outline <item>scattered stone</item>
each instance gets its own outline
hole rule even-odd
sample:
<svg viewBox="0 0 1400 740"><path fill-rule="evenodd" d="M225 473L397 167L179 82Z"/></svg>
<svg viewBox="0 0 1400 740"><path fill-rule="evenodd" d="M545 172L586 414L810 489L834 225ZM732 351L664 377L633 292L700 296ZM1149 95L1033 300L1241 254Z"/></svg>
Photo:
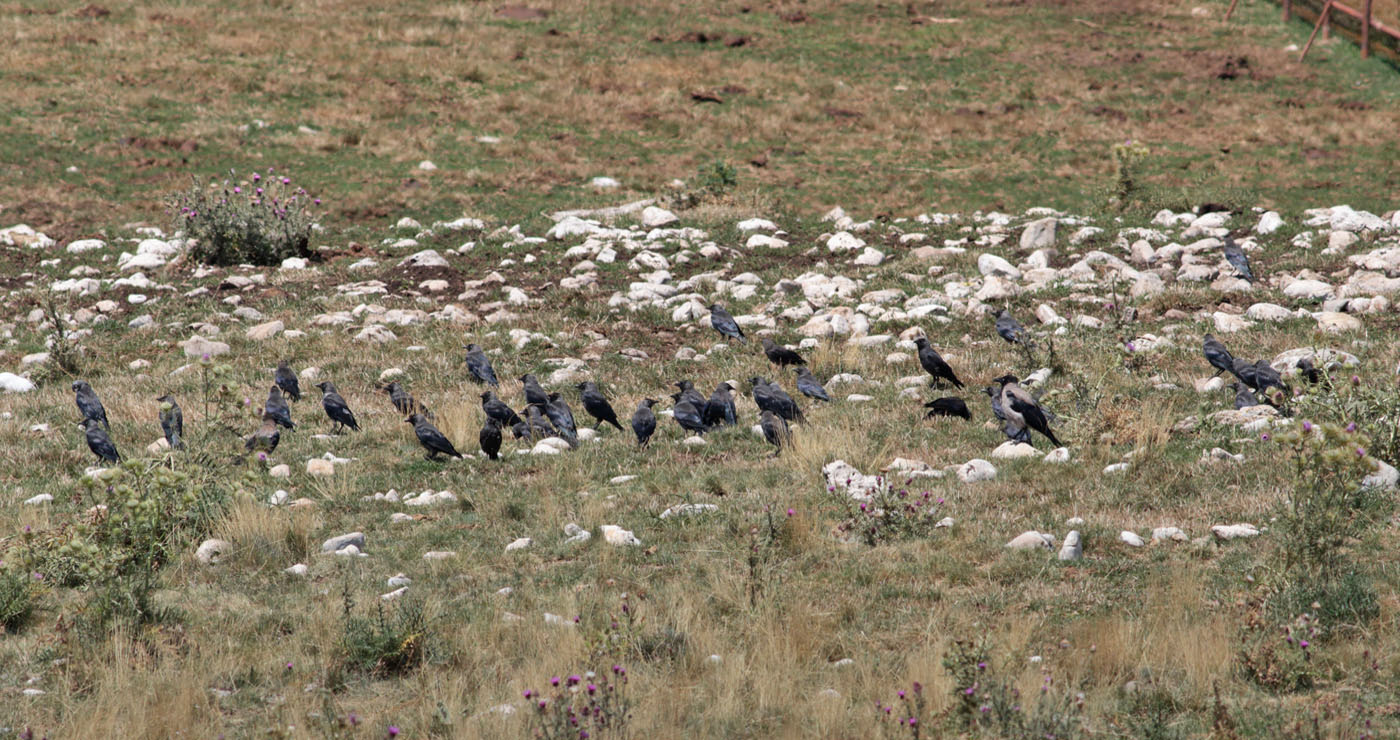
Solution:
<svg viewBox="0 0 1400 740"><path fill-rule="evenodd" d="M1082 558L1082 551L1081 536L1080 532L1076 530L1072 530L1067 534L1058 554L1058 559L1062 561L1076 561Z"/></svg>
<svg viewBox="0 0 1400 740"><path fill-rule="evenodd" d="M632 531L627 530L615 525L601 525L600 531L604 539L608 544L616 546L636 546L641 545L640 539L636 538Z"/></svg>
<svg viewBox="0 0 1400 740"><path fill-rule="evenodd" d="M714 504L698 504L689 503L675 505L664 510L660 515L660 519L667 519L678 516L685 515L692 515L718 511L718 506Z"/></svg>
<svg viewBox="0 0 1400 740"><path fill-rule="evenodd" d="M1064 447L1060 447L1051 451L1044 456L1043 461L1047 463L1058 464L1068 463L1071 459L1070 454L1068 449Z"/></svg>
<svg viewBox="0 0 1400 740"><path fill-rule="evenodd" d="M1013 442L1008 440L1000 445L992 451L991 455L993 458L1010 459L1039 456L1040 453L1030 444Z"/></svg>
<svg viewBox="0 0 1400 740"><path fill-rule="evenodd" d="M1129 464L1120 462L1108 465L1103 470L1103 474L1111 474L1124 472L1129 469Z"/></svg>
<svg viewBox="0 0 1400 740"><path fill-rule="evenodd" d="M526 537L521 537L508 544L505 548L506 553L523 550L529 547L533 544L532 538Z"/></svg>
<svg viewBox="0 0 1400 740"><path fill-rule="evenodd" d="M1006 548L1015 550L1050 549L1054 546L1055 540L1054 535L1040 533L1030 529L1014 538L1005 545Z"/></svg>
<svg viewBox="0 0 1400 740"><path fill-rule="evenodd" d="M997 472L996 468L989 462L983 459L973 459L960 466L957 471L957 475L963 482L968 483L991 480L995 479Z"/></svg>
<svg viewBox="0 0 1400 740"><path fill-rule="evenodd" d="M306 471L308 475L319 477L331 476L334 475L334 465L331 461L314 457L306 462Z"/></svg>
<svg viewBox="0 0 1400 740"><path fill-rule="evenodd" d="M215 563L233 551L233 544L227 541L216 539L207 539L201 543L196 551L195 556L198 561L206 565Z"/></svg>
<svg viewBox="0 0 1400 740"><path fill-rule="evenodd" d="M363 551L365 544L365 535L361 532L352 532L328 539L322 545L321 551L324 553L334 553L339 552L349 547L355 547L359 551Z"/></svg>
<svg viewBox="0 0 1400 740"><path fill-rule="evenodd" d="M1173 526L1157 527L1152 530L1151 538L1153 542L1164 541L1171 541L1184 542L1190 539L1180 528Z"/></svg>
<svg viewBox="0 0 1400 740"><path fill-rule="evenodd" d="M214 357L226 354L231 350L228 344L211 340L197 334L178 344L183 348L185 356L193 358L200 358L206 355Z"/></svg>
<svg viewBox="0 0 1400 740"><path fill-rule="evenodd" d="M302 577L306 576L309 570L307 565L300 563L298 563L283 570L284 573L295 576Z"/></svg>
<svg viewBox="0 0 1400 740"><path fill-rule="evenodd" d="M282 332L285 328L285 324L280 320L274 320L249 328L246 333L248 339L256 341L262 341L273 337Z"/></svg>
<svg viewBox="0 0 1400 740"><path fill-rule="evenodd" d="M28 379L18 375L8 372L0 372L0 389L7 393L28 393L35 389L35 384Z"/></svg>
<svg viewBox="0 0 1400 740"><path fill-rule="evenodd" d="M25 505L35 505L44 504L52 502L54 498L51 494L43 493L29 498L21 502Z"/></svg>
<svg viewBox="0 0 1400 740"><path fill-rule="evenodd" d="M1128 530L1120 531L1119 540L1131 547L1142 547L1146 544L1142 538L1134 532Z"/></svg>
<svg viewBox="0 0 1400 740"><path fill-rule="evenodd" d="M1260 534L1259 530L1252 525L1245 523L1230 525L1216 525L1211 527L1211 531L1219 540L1230 540L1240 538L1247 538L1254 537Z"/></svg>
<svg viewBox="0 0 1400 740"><path fill-rule="evenodd" d="M571 544L580 544L591 539L591 533L587 530L575 523L570 523L564 526L564 534L567 536L565 542Z"/></svg>

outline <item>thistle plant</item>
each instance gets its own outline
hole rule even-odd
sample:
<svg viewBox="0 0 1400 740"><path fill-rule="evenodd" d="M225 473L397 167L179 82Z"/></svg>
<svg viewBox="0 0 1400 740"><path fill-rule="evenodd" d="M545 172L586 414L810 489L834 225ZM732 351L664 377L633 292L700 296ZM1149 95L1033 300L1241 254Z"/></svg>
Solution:
<svg viewBox="0 0 1400 740"><path fill-rule="evenodd" d="M275 265L289 257L310 257L309 241L314 221L311 209L320 203L286 176L278 176L273 168L269 168L266 175L256 172L241 180L233 169L223 182L205 186L196 181L185 191L171 195L167 202L175 230L184 232L190 240L189 254L196 259L207 264L226 266L242 264Z"/></svg>

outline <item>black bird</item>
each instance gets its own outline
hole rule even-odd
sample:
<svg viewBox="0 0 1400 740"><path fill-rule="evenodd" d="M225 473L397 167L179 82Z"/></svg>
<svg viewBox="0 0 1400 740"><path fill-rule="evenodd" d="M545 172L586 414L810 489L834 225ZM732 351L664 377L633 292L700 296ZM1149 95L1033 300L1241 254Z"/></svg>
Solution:
<svg viewBox="0 0 1400 740"><path fill-rule="evenodd" d="M926 337L921 336L914 340L918 350L918 357L921 365L932 377L929 385L934 386L938 385L940 381L945 379L951 382L956 388L963 388L964 384L957 378L952 368L930 344Z"/></svg>
<svg viewBox="0 0 1400 740"><path fill-rule="evenodd" d="M1008 375L997 380L1001 383L1001 406L1008 419L1016 421L1048 438L1057 447L1064 446L1054 435L1049 426L1049 422L1044 411L1036 400L1019 385L1017 377Z"/></svg>
<svg viewBox="0 0 1400 740"><path fill-rule="evenodd" d="M999 335L1009 343L1018 344L1026 344L1026 329L1005 310L999 310L996 316L995 329Z"/></svg>
<svg viewBox="0 0 1400 740"><path fill-rule="evenodd" d="M526 436L532 441L557 436L563 438L561 434L543 414L539 405L531 405L526 407Z"/></svg>
<svg viewBox="0 0 1400 740"><path fill-rule="evenodd" d="M500 421L492 417L487 417L485 422L479 433L479 443L482 450L492 460L498 460L502 441L502 433Z"/></svg>
<svg viewBox="0 0 1400 740"><path fill-rule="evenodd" d="M692 402L682 399L673 406L673 418L681 427L687 431L703 435L707 430L699 409Z"/></svg>
<svg viewBox="0 0 1400 740"><path fill-rule="evenodd" d="M419 442L428 452L424 459L435 460L439 454L445 454L460 459L464 458L455 448L451 442L420 413L413 413L404 422L413 424L415 434Z"/></svg>
<svg viewBox="0 0 1400 740"><path fill-rule="evenodd" d="M547 406L549 402L548 395L540 385L536 377L532 374L525 374L518 379L522 382L525 397L528 405L537 405L543 408Z"/></svg>
<svg viewBox="0 0 1400 740"><path fill-rule="evenodd" d="M93 420L101 423L104 429L110 431L110 427L105 410L96 393L86 381L77 380L70 385L75 394L75 402L83 416L83 420Z"/></svg>
<svg viewBox="0 0 1400 740"><path fill-rule="evenodd" d="M600 391L595 383L591 381L586 381L578 384L582 404L586 412L597 421L595 429L600 428L603 423L610 423L620 431L623 431L614 410L607 399Z"/></svg>
<svg viewBox="0 0 1400 740"><path fill-rule="evenodd" d="M962 398L953 397L943 397L925 403L924 407L929 409L925 418L931 418L937 416L960 417L971 421L971 414Z"/></svg>
<svg viewBox="0 0 1400 740"><path fill-rule="evenodd" d="M651 409L658 401L649 398L641 401L631 418L631 425L640 447L646 448L656 428L656 418Z"/></svg>
<svg viewBox="0 0 1400 740"><path fill-rule="evenodd" d="M760 341L766 356L770 362L781 367L786 367L790 365L806 365L804 359L795 351L776 344L770 337L762 337Z"/></svg>
<svg viewBox="0 0 1400 740"><path fill-rule="evenodd" d="M1225 259L1247 282L1254 283L1254 277L1247 256L1239 245L1230 237L1226 235L1223 248Z"/></svg>
<svg viewBox="0 0 1400 740"><path fill-rule="evenodd" d="M1257 373L1257 367L1255 364L1239 358L1233 358L1231 371L1239 380L1252 389L1259 389Z"/></svg>
<svg viewBox="0 0 1400 740"><path fill-rule="evenodd" d="M702 420L708 426L733 425L737 423L737 413L732 394L733 387L727 382L721 382L706 402L702 408Z"/></svg>
<svg viewBox="0 0 1400 740"><path fill-rule="evenodd" d="M804 415L793 399L779 386L760 377L755 377L750 379L753 397L760 410L770 410L787 421L805 421Z"/></svg>
<svg viewBox="0 0 1400 740"><path fill-rule="evenodd" d="M1249 388L1240 382L1232 382L1227 386L1235 392L1234 407L1236 410L1261 405Z"/></svg>
<svg viewBox="0 0 1400 740"><path fill-rule="evenodd" d="M280 440L280 433L276 420L269 414L264 412L261 425L253 434L245 440L245 450L251 452L256 449L270 454L276 449Z"/></svg>
<svg viewBox="0 0 1400 740"><path fill-rule="evenodd" d="M359 426L353 414L331 381L324 381L315 385L323 392L322 403L327 416L336 424L336 432L341 431L347 426L355 431L359 431Z"/></svg>
<svg viewBox="0 0 1400 740"><path fill-rule="evenodd" d="M1210 334L1205 334L1203 344L1203 352L1210 365L1217 369L1215 377L1225 372L1234 373L1234 358L1223 343Z"/></svg>
<svg viewBox="0 0 1400 740"><path fill-rule="evenodd" d="M1002 432L1010 441L1030 444L1030 432L1023 423L1010 419L1006 414L1002 406L1000 390L999 386L989 386L983 389L984 393L990 397L991 405L994 416L1003 423Z"/></svg>
<svg viewBox="0 0 1400 740"><path fill-rule="evenodd" d="M1262 393L1266 393L1271 387L1275 387L1287 394L1290 390L1287 385L1283 383L1281 374L1276 370L1265 360L1261 359L1255 363L1255 380L1256 388Z"/></svg>
<svg viewBox="0 0 1400 740"><path fill-rule="evenodd" d="M746 342L746 338L731 314L725 310L723 306L719 304L709 305L711 325L717 332L726 337L738 339L742 342Z"/></svg>
<svg viewBox="0 0 1400 740"><path fill-rule="evenodd" d="M697 409L701 409L706 405L707 401L694 386L692 382L688 380L681 380L674 384L679 389L679 393L671 395L675 402L688 401Z"/></svg>
<svg viewBox="0 0 1400 740"><path fill-rule="evenodd" d="M164 437L172 450L183 449L183 422L182 411L173 395L167 394L156 399L161 405L159 418Z"/></svg>
<svg viewBox="0 0 1400 740"><path fill-rule="evenodd" d="M576 448L578 444L577 427L573 414L560 393L555 392L548 395L549 401L545 408L545 412L549 419L560 432L563 439L568 442L571 448Z"/></svg>
<svg viewBox="0 0 1400 740"><path fill-rule="evenodd" d="M410 393L403 389L398 382L392 382L380 389L389 395L392 404L401 415L408 417L416 413L422 413L427 417L429 413L426 407L416 401Z"/></svg>
<svg viewBox="0 0 1400 740"><path fill-rule="evenodd" d="M121 457L114 446L106 431L100 424L99 420L88 418L79 424L85 431L86 442L90 450L103 461L115 463L121 461Z"/></svg>
<svg viewBox="0 0 1400 740"><path fill-rule="evenodd" d="M512 427L523 422L520 416L506 404L498 399L492 391L486 391L481 394L483 412L489 417L495 419L503 425Z"/></svg>
<svg viewBox="0 0 1400 740"><path fill-rule="evenodd" d="M1314 366L1314 364L1310 358L1303 358L1297 361L1296 367L1299 374L1305 379L1307 383L1312 384L1319 382L1321 375L1321 371Z"/></svg>
<svg viewBox="0 0 1400 740"><path fill-rule="evenodd" d="M275 384L294 402L298 402L301 397L298 375L290 367L287 360L280 361L274 374Z"/></svg>
<svg viewBox="0 0 1400 740"><path fill-rule="evenodd" d="M467 351L465 361L470 374L476 382L488 384L493 387L499 387L497 377L489 359L481 348L476 343L470 343L465 346Z"/></svg>
<svg viewBox="0 0 1400 740"><path fill-rule="evenodd" d="M270 388L264 408L265 413L272 417L278 425L290 430L295 428L295 424L291 420L289 407L286 402L279 386L275 385Z"/></svg>
<svg viewBox="0 0 1400 740"><path fill-rule="evenodd" d="M767 442L775 446L774 458L779 455L782 448L790 442L790 431L786 422L783 418L765 409L760 415L760 427Z"/></svg>
<svg viewBox="0 0 1400 740"><path fill-rule="evenodd" d="M510 426L512 434L515 439L530 438L531 436L531 432L529 424L523 420Z"/></svg>
<svg viewBox="0 0 1400 740"><path fill-rule="evenodd" d="M798 368L794 371L797 376L796 385L798 390L805 396L827 402L831 402L831 398L818 379L812 375L807 367L803 366Z"/></svg>

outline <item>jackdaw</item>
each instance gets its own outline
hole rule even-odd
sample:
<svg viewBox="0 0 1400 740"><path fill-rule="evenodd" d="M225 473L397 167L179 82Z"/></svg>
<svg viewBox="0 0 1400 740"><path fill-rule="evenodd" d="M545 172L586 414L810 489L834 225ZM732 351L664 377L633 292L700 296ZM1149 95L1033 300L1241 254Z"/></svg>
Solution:
<svg viewBox="0 0 1400 740"><path fill-rule="evenodd" d="M561 434L543 414L539 405L531 405L526 407L526 421L525 425L528 438L532 441L557 436L563 438Z"/></svg>
<svg viewBox="0 0 1400 740"><path fill-rule="evenodd" d="M398 382L392 382L380 389L389 395L392 404L399 413L406 417L419 412L429 418L431 414L426 407L416 401L410 393L403 389Z"/></svg>
<svg viewBox="0 0 1400 740"><path fill-rule="evenodd" d="M708 426L733 425L737 423L737 413L732 394L733 387L727 382L721 382L716 388L710 397L704 404L702 408L702 420Z"/></svg>
<svg viewBox="0 0 1400 740"><path fill-rule="evenodd" d="M1009 420L1015 420L1046 437L1057 447L1063 446L1050 429L1048 419L1036 399L1023 389L1015 376L1008 375L998 379L1001 384L1001 408Z"/></svg>
<svg viewBox="0 0 1400 740"><path fill-rule="evenodd" d="M269 414L265 412L262 417L261 425L245 442L245 450L249 452L256 450L263 451L270 455L276 448L280 440L280 433L276 420Z"/></svg>
<svg viewBox="0 0 1400 740"><path fill-rule="evenodd" d="M489 359L481 348L476 343L470 343L465 346L467 351L465 361L470 374L476 382L488 384L493 387L499 387L497 377Z"/></svg>
<svg viewBox="0 0 1400 740"><path fill-rule="evenodd" d="M105 410L96 393L86 381L77 380L70 385L75 394L75 402L83 416L84 420L93 420L101 423L104 429L110 431L110 427Z"/></svg>
<svg viewBox="0 0 1400 740"><path fill-rule="evenodd" d="M500 421L493 417L488 416L479 433L479 443L482 451L486 453L490 460L499 460L499 453L502 443L502 433Z"/></svg>
<svg viewBox="0 0 1400 740"><path fill-rule="evenodd" d="M1210 365L1218 369L1213 377L1225 372L1234 373L1234 358L1223 343L1210 334L1205 334L1203 344L1203 352Z"/></svg>
<svg viewBox="0 0 1400 740"><path fill-rule="evenodd" d="M548 405L549 401L548 395L539 383L536 377L532 374L525 374L518 379L522 382L525 397L528 405L537 405L543 408Z"/></svg>
<svg viewBox="0 0 1400 740"><path fill-rule="evenodd" d="M573 414L560 393L555 392L548 395L549 402L545 407L545 412L551 422L560 432L563 439L568 442L571 448L576 448L578 444L577 427Z"/></svg>
<svg viewBox="0 0 1400 740"><path fill-rule="evenodd" d="M673 418L681 427L687 431L703 435L707 430L699 409L691 401L682 399L673 406Z"/></svg>
<svg viewBox="0 0 1400 740"><path fill-rule="evenodd" d="M106 431L97 419L88 418L79 424L79 428L84 428L87 445L91 451L103 461L115 463L120 462L121 458Z"/></svg>
<svg viewBox="0 0 1400 740"><path fill-rule="evenodd" d="M963 388L964 384L957 378L952 368L931 345L926 337L919 337L914 340L918 350L918 357L922 368L932 376L930 386L937 386L941 380L948 379L956 388Z"/></svg>
<svg viewBox="0 0 1400 740"><path fill-rule="evenodd" d="M760 341L766 356L770 362L781 367L786 367L790 365L806 365L805 361L797 352L777 344L770 337L762 337Z"/></svg>
<svg viewBox="0 0 1400 740"><path fill-rule="evenodd" d="M607 399L600 391L595 383L591 381L586 381L578 384L582 404L586 412L598 421L594 429L600 428L603 423L610 423L620 431L623 431L614 410Z"/></svg>
<svg viewBox="0 0 1400 740"><path fill-rule="evenodd" d="M777 448L774 453L775 457L779 455L782 448L790 442L790 431L786 422L779 416L768 410L763 410L760 415L760 426L766 441Z"/></svg>
<svg viewBox="0 0 1400 740"><path fill-rule="evenodd" d="M742 342L746 342L746 338L733 317L722 305L716 303L709 306L711 325L717 332L726 337L738 339Z"/></svg>
<svg viewBox="0 0 1400 740"><path fill-rule="evenodd" d="M1026 344L1027 333L1025 328L1004 309L996 313L995 329L998 334L1009 343L1018 344Z"/></svg>
<svg viewBox="0 0 1400 740"><path fill-rule="evenodd" d="M331 381L324 381L315 385L323 392L322 403L327 416L336 424L334 431L340 432L347 426L355 431L359 431L359 426L353 414Z"/></svg>
<svg viewBox="0 0 1400 740"><path fill-rule="evenodd" d="M301 397L298 375L290 367L288 361L282 359L274 372L274 381L293 402L298 402Z"/></svg>
<svg viewBox="0 0 1400 740"><path fill-rule="evenodd" d="M414 413L404 422L413 424L415 434L419 442L428 452L424 459L435 460L439 454L445 454L459 459L463 457L446 437L428 421L422 413Z"/></svg>
<svg viewBox="0 0 1400 740"><path fill-rule="evenodd" d="M1265 360L1261 359L1255 363L1255 386L1260 392L1265 393L1272 387L1276 387L1286 394L1291 390L1283 383L1281 374L1276 370Z"/></svg>
<svg viewBox="0 0 1400 740"><path fill-rule="evenodd" d="M752 386L752 394L756 404L761 410L770 410L787 421L804 421L805 417L793 399L775 383L771 383L759 376L749 379Z"/></svg>
<svg viewBox="0 0 1400 740"><path fill-rule="evenodd" d="M677 394L672 394L673 401L677 402L686 401L691 403L697 410L703 408L707 402L704 396L699 391L695 389L693 383L688 380L683 380L673 383L679 390Z"/></svg>
<svg viewBox="0 0 1400 740"><path fill-rule="evenodd" d="M1239 380L1252 389L1258 389L1257 365L1254 363L1249 362L1240 358L1233 358L1231 371Z"/></svg>
<svg viewBox="0 0 1400 740"><path fill-rule="evenodd" d="M1234 409L1239 410L1245 408L1262 405L1248 387L1239 381L1230 383L1227 387L1235 392L1234 403Z"/></svg>
<svg viewBox="0 0 1400 740"><path fill-rule="evenodd" d="M937 416L960 417L971 421L971 414L962 398L953 397L943 397L925 403L924 407L929 409L925 418L931 418Z"/></svg>
<svg viewBox="0 0 1400 740"><path fill-rule="evenodd" d="M656 418L651 409L658 401L649 398L641 401L631 418L631 425L640 447L646 448L656 428Z"/></svg>
<svg viewBox="0 0 1400 740"><path fill-rule="evenodd" d="M290 430L295 428L295 424L291 420L289 407L286 402L279 386L275 385L270 388L264 407L265 413L272 417L278 425Z"/></svg>
<svg viewBox="0 0 1400 740"><path fill-rule="evenodd" d="M805 396L822 401L831 402L831 398L818 379L812 375L807 367L803 366L796 369L796 387Z"/></svg>
<svg viewBox="0 0 1400 740"><path fill-rule="evenodd" d="M486 391L481 394L482 408L486 416L495 419L503 425L512 427L523 422L521 417L506 404L498 399L492 391Z"/></svg>
<svg viewBox="0 0 1400 740"><path fill-rule="evenodd" d="M161 404L159 418L164 437L172 450L183 449L183 422L182 411L172 394L167 394L155 399Z"/></svg>
<svg viewBox="0 0 1400 740"><path fill-rule="evenodd" d="M1228 234L1224 239L1224 245L1223 249L1225 258L1230 265L1248 282L1253 283L1254 279L1248 258L1242 249Z"/></svg>
<svg viewBox="0 0 1400 740"><path fill-rule="evenodd" d="M1311 359L1305 357L1297 361L1296 367L1298 374L1305 379L1307 383L1312 384L1319 382L1321 375L1321 371L1315 367Z"/></svg>

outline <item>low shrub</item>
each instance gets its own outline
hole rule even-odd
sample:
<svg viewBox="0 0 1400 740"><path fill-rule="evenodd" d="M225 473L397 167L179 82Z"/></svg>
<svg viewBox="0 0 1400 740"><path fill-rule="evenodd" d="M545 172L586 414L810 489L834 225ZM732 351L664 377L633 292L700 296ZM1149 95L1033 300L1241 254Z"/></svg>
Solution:
<svg viewBox="0 0 1400 740"><path fill-rule="evenodd" d="M195 182L185 191L171 195L167 202L177 231L183 231L190 240L189 254L201 262L213 265L227 266L243 264L276 265L290 257L310 257L309 243L314 221L311 210L320 201L312 198L301 187L293 188L291 178L276 175L272 168L266 175L254 172L249 178L237 181L230 179L208 186ZM237 176L230 170L230 178Z"/></svg>

